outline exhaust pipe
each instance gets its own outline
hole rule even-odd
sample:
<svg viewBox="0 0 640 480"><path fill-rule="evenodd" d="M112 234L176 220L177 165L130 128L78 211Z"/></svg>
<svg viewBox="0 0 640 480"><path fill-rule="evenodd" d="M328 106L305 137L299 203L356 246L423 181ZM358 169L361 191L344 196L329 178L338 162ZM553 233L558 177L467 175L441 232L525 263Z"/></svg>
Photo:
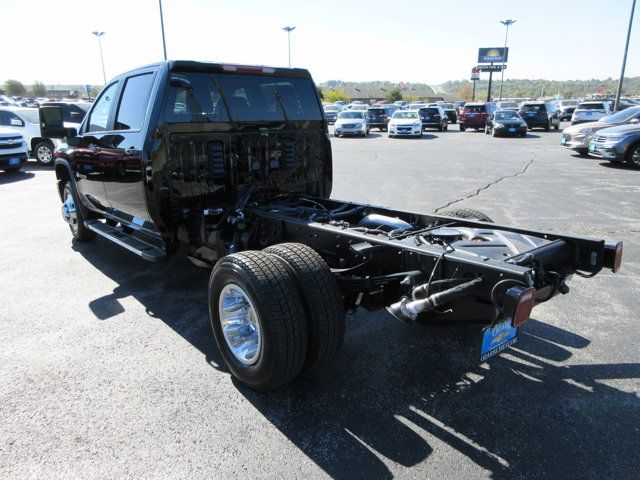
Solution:
<svg viewBox="0 0 640 480"><path fill-rule="evenodd" d="M470 281L443 291L434 294L424 299L411 300L407 297L404 297L399 301L387 307L386 310L392 315L398 319L410 323L415 321L419 313L432 310L468 293L484 281L479 277ZM413 290L414 293L421 293L426 291L426 283Z"/></svg>

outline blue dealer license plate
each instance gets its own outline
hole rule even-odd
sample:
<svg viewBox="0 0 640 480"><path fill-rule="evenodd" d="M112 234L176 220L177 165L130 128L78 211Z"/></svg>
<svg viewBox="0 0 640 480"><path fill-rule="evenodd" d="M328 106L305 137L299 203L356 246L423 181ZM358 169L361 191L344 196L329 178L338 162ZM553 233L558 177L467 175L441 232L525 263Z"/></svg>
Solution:
<svg viewBox="0 0 640 480"><path fill-rule="evenodd" d="M518 327L511 327L511 320L509 317L508 319L484 331L481 351L480 360L483 361L501 352L515 343L517 340Z"/></svg>
<svg viewBox="0 0 640 480"><path fill-rule="evenodd" d="M510 128L509 127L509 132L513 133L516 132L516 128L512 128L514 127Z"/></svg>
<svg viewBox="0 0 640 480"><path fill-rule="evenodd" d="M19 165L20 163L20 158L18 157L12 157L8 159L8 164L11 165Z"/></svg>

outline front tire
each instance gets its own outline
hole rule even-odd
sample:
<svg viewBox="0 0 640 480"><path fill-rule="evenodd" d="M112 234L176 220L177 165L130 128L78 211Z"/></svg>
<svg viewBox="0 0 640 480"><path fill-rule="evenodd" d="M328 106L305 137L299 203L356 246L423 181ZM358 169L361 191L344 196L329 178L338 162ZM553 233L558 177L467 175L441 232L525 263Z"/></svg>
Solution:
<svg viewBox="0 0 640 480"><path fill-rule="evenodd" d="M629 150L626 155L625 162L628 167L636 169L640 169L640 143L639 143L632 146Z"/></svg>
<svg viewBox="0 0 640 480"><path fill-rule="evenodd" d="M45 166L52 166L54 162L54 148L52 143L48 141L40 141L35 145L33 150L35 158L38 164Z"/></svg>
<svg viewBox="0 0 640 480"><path fill-rule="evenodd" d="M464 124L460 124L460 131L463 132L466 130L466 126Z"/></svg>
<svg viewBox="0 0 640 480"><path fill-rule="evenodd" d="M63 217L68 224L71 232L74 239L81 242L89 241L95 238L96 233L85 226L84 219L81 206L75 194L71 181L67 181L64 186L62 199L63 203L61 208Z"/></svg>
<svg viewBox="0 0 640 480"><path fill-rule="evenodd" d="M234 377L243 384L256 391L267 391L277 389L292 380L301 370L305 362L307 350L307 326L302 302L293 276L283 263L263 252L247 251L224 257L217 262L212 272L209 283L209 307L211 326L221 354Z"/></svg>

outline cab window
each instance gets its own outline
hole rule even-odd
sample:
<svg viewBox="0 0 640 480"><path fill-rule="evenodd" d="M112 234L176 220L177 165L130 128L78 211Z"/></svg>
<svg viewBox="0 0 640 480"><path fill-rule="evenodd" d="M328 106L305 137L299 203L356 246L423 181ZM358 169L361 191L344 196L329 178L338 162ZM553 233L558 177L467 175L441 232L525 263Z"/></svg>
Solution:
<svg viewBox="0 0 640 480"><path fill-rule="evenodd" d="M148 73L128 78L126 81L117 114L114 127L115 130L140 130L142 127L154 80L154 73Z"/></svg>
<svg viewBox="0 0 640 480"><path fill-rule="evenodd" d="M116 92L117 83L113 83L104 90L96 101L92 109L89 114L87 132L97 132L106 131L108 126L109 116L114 104L114 96Z"/></svg>

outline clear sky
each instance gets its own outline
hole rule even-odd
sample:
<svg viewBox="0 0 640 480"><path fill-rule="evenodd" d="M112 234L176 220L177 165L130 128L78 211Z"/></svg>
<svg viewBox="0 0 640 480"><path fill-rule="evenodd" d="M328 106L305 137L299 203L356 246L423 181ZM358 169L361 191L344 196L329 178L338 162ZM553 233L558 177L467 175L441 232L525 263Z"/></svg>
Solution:
<svg viewBox="0 0 640 480"><path fill-rule="evenodd" d="M312 2L301 0L163 0L168 58L282 66L287 65L287 35L280 27L291 25L297 28L291 35L292 65L309 69L318 83L332 79L352 81L383 80L439 84L447 80L468 78L477 58L477 47L496 47L504 44L505 28L498 22L508 18L518 20L509 30L510 59L504 78L587 79L619 76L632 0L458 0L454 1L410 0L352 0ZM102 84L102 75L97 38L90 33L97 30L106 32L102 41L107 79L132 68L163 59L158 0L0 0L2 43L0 59L0 83L12 77L30 85L35 79L48 84ZM636 9L626 71L627 76L640 76L640 15Z"/></svg>

